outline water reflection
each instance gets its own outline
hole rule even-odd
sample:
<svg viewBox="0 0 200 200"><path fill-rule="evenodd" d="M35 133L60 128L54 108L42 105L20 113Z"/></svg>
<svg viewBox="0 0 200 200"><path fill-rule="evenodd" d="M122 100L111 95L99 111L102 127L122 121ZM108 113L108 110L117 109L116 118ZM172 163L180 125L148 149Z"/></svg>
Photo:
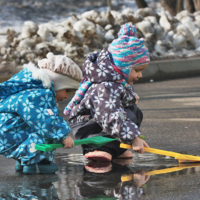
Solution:
<svg viewBox="0 0 200 200"><path fill-rule="evenodd" d="M146 156L149 160L148 164L143 164L139 163L140 158L139 157L136 163L140 165L134 164L135 160L115 160L111 163L88 162L82 155L77 154L65 155L61 154L56 156L55 162L59 165L59 170L57 174L47 175L24 175L21 173L16 173L14 177L6 177L5 181L0 181L0 200L18 199L22 200L29 199L33 200L38 199L59 200L80 200L85 199L90 200L95 199L104 200L109 199L130 200L155 199L160 195L168 195L175 194L172 192L176 190L176 194L181 194L186 192L190 192L191 188L198 187L198 181L200 177L200 163L186 165L175 163L170 164L171 161L167 163L164 159L160 158L155 161L154 157ZM191 187L185 187L189 184ZM157 165L159 161L161 165Z"/></svg>
<svg viewBox="0 0 200 200"><path fill-rule="evenodd" d="M103 199L107 198L116 199L126 199L128 200L139 199L144 192L142 186L148 181L150 176L145 176L145 171L138 171L134 172L126 165L121 165L117 163L111 162L113 163L101 163L89 162L83 169L83 173L81 177L78 181L75 187L76 189L76 199L88 199L99 198ZM121 178L125 173L133 178L130 180L122 181Z"/></svg>
<svg viewBox="0 0 200 200"><path fill-rule="evenodd" d="M7 187L2 188L2 184L1 183L1 188L2 192L0 192L0 200L11 200L9 199L15 200L13 199L22 200L34 200L38 199L47 200L59 200L58 193L57 195L57 190L53 184L53 183L58 181L58 176L57 174L45 175L24 175L20 172L16 172L16 178L18 179L17 184L11 181Z"/></svg>
<svg viewBox="0 0 200 200"><path fill-rule="evenodd" d="M56 184L56 188L58 189L58 193L61 199L89 199L121 199L119 200L128 199L141 199L139 200L145 199L152 195L156 195L165 194L166 191L178 191L182 189L179 184L171 186L171 182L181 181L181 183L192 176L191 172L194 171L194 175L199 176L198 172L200 169L200 164L190 165L180 165L173 159L167 159L162 156L157 156L150 154L143 155L143 159L141 156L134 157L134 160L116 160L111 163L101 163L89 162L81 155L76 154L72 155L61 155L56 157L56 162L59 163L60 168L59 175L59 180Z"/></svg>

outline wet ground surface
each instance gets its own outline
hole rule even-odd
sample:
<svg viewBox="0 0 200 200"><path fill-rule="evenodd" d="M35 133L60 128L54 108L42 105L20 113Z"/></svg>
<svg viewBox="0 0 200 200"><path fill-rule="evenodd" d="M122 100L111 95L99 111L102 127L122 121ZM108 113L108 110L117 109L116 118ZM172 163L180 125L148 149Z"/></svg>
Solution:
<svg viewBox="0 0 200 200"><path fill-rule="evenodd" d="M134 154L133 159L125 160L113 160L112 163L93 163L89 162L82 156L80 147L76 147L70 150L58 149L55 157L55 161L59 167L59 171L51 175L26 175L14 172L14 161L6 159L0 155L0 199L59 199L63 200L82 199L100 199L104 200L109 199L148 199L157 200L164 199L168 200L199 199L200 193L200 163L186 164L180 164L173 158L147 153L143 155ZM136 84L134 88L140 97L139 106L143 112L144 118L141 128L142 134L146 136L146 140L150 147L200 156L200 86L200 77L142 84ZM61 102L60 107L62 111L67 102Z"/></svg>

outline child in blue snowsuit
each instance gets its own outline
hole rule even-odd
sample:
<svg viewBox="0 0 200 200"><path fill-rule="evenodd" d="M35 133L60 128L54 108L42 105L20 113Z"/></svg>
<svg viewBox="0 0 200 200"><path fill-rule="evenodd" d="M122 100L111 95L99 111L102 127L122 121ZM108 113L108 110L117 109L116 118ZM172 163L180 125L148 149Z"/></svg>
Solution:
<svg viewBox="0 0 200 200"><path fill-rule="evenodd" d="M35 144L54 143L63 143L65 148L72 148L74 145L73 139L69 135L71 130L67 122L61 117L59 117L59 110L56 101L61 101L67 98L67 89L77 89L79 81L82 77L82 73L79 67L70 59L65 56L55 56L51 53L47 54L47 59L40 60L38 63L39 69L31 63L24 65L24 69L6 81L0 84L0 154L8 158L16 159L16 170L23 170L23 173L28 173L32 174L37 173L54 173L58 168L56 164L52 163L54 157L55 151L45 152L39 151L35 149Z"/></svg>

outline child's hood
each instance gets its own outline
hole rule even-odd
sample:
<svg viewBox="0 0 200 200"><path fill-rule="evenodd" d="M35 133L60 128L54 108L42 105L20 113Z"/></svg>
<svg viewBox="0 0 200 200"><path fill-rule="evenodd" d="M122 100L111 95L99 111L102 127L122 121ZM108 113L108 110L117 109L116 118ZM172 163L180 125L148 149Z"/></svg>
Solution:
<svg viewBox="0 0 200 200"><path fill-rule="evenodd" d="M10 79L2 83L0 83L0 99L5 99L9 96L13 94L17 93L24 90L31 89L40 89L51 88L53 83L50 79L48 75L44 70L40 69L39 69L32 63L31 63L23 65L24 69L10 78Z"/></svg>
<svg viewBox="0 0 200 200"><path fill-rule="evenodd" d="M82 69L83 73L83 77L92 82L98 83L111 81L113 82L121 80L123 78L120 74L115 71L112 65L110 57L108 51L105 49L104 49L100 52L94 53L89 55L86 59L83 65Z"/></svg>

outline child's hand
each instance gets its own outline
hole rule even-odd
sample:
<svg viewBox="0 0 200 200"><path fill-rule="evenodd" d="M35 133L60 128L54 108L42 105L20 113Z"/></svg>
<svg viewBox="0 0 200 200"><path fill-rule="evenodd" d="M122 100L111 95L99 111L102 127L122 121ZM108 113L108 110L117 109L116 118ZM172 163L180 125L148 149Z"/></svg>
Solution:
<svg viewBox="0 0 200 200"><path fill-rule="evenodd" d="M63 149L64 148L65 149L72 148L74 145L74 140L69 136L62 142L64 145Z"/></svg>
<svg viewBox="0 0 200 200"><path fill-rule="evenodd" d="M135 93L136 95L136 99L135 104L137 104L139 100L139 96Z"/></svg>
<svg viewBox="0 0 200 200"><path fill-rule="evenodd" d="M149 179L150 177L150 175L145 176L145 171L143 170L139 173L133 174L133 179L136 186L138 188L145 184Z"/></svg>
<svg viewBox="0 0 200 200"><path fill-rule="evenodd" d="M145 151L144 152L144 147L148 147L149 148L148 144L143 140L138 137L137 137L133 140L132 144L132 148L135 152L143 154Z"/></svg>

